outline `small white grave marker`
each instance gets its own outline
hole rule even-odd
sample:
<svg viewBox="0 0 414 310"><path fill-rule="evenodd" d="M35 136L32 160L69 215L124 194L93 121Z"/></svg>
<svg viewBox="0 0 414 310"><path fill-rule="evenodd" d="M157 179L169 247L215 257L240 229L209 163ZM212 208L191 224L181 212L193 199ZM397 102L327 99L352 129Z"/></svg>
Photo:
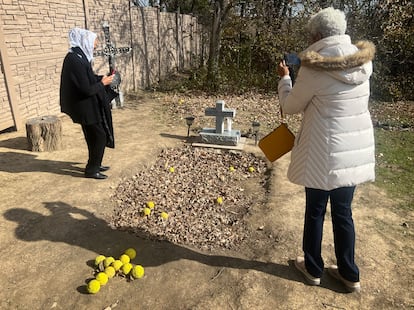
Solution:
<svg viewBox="0 0 414 310"><path fill-rule="evenodd" d="M216 130L215 132L219 134L223 134L224 132L224 120L227 119L228 128L226 129L231 132L231 120L234 116L235 118L236 111L233 109L227 109L225 108L225 104L223 100L218 100L216 103L216 107L214 108L206 108L205 111L205 115L208 116L215 116L216 120L215 124Z"/></svg>
<svg viewBox="0 0 414 310"><path fill-rule="evenodd" d="M223 100L217 100L215 108L205 108L205 116L215 116L215 128L204 128L200 133L201 139L203 143L216 145L237 146L241 138L241 134L239 130L232 130L232 118L234 118L237 112L233 109L229 109L225 108L225 104ZM227 126L226 131L224 124L226 120Z"/></svg>

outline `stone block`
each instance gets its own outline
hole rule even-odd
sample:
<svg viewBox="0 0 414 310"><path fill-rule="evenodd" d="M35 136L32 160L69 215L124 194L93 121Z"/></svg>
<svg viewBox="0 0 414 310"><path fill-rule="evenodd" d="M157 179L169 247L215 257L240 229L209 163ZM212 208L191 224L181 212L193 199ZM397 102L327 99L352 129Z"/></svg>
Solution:
<svg viewBox="0 0 414 310"><path fill-rule="evenodd" d="M235 146L239 143L241 136L241 134L239 130L232 130L230 131L226 130L221 134L216 133L214 128L204 128L200 133L200 135L202 143L212 144L223 145L230 145Z"/></svg>

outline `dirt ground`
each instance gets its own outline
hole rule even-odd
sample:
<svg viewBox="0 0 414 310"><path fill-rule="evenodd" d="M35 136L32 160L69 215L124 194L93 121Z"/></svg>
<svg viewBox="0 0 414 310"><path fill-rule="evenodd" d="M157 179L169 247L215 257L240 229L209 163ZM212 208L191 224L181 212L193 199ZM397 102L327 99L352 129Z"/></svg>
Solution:
<svg viewBox="0 0 414 310"><path fill-rule="evenodd" d="M272 165L272 175L267 202L253 207L247 220L253 236L246 245L236 251L223 250L204 252L189 247L139 238L129 233L113 230L107 225L114 206L111 196L119 183L150 165L162 148L177 146L184 141L187 131L184 122L173 125L166 121L168 115L154 117L154 111L159 111L160 101L145 95L126 104L124 108L113 110L116 144L115 150L107 149L103 163L111 166L108 179L103 181L83 178L83 169L87 154L80 126L63 117L64 149L60 151L36 153L28 151L25 131L0 134L0 258L0 309L7 309L398 309L414 309L414 271L413 214L396 209L397 202L389 198L374 184L366 184L358 187L354 204L354 217L357 232L356 259L361 271L362 294L347 294L341 285L324 274L320 288L306 285L301 275L293 268L291 260L301 253L301 241L304 207L303 189L286 181L286 171L290 156L284 157ZM89 263L99 254L118 256L129 246L137 249L136 262L145 266L145 278L131 282L119 277L113 278L95 295L85 294L85 282L92 277L94 271ZM323 244L323 254L326 264L334 263L332 230L328 211ZM244 151L261 153L250 138Z"/></svg>

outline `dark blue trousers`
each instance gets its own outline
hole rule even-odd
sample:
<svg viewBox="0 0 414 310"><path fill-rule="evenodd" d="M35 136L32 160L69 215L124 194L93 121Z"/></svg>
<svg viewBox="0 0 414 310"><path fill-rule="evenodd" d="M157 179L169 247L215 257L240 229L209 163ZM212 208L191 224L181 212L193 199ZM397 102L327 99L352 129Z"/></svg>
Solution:
<svg viewBox="0 0 414 310"><path fill-rule="evenodd" d="M355 186L338 188L330 191L326 191L317 189L305 188L306 194L306 207L304 228L303 241L303 249L305 256L305 265L308 272L315 277L321 277L324 269L324 263L321 254L321 247L322 241L324 220L328 199L330 199L333 230L335 251L339 273L348 281L359 282L359 271L357 266L354 261L355 239L355 232L351 206L355 189Z"/></svg>

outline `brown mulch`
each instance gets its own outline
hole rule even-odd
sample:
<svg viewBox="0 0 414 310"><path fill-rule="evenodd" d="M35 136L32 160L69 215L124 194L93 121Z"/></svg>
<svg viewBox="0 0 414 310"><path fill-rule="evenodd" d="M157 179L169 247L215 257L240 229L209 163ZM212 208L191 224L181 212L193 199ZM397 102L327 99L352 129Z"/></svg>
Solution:
<svg viewBox="0 0 414 310"><path fill-rule="evenodd" d="M142 236L162 240L167 240L177 244L191 245L201 249L224 248L235 248L249 236L249 231L246 227L245 216L249 213L249 209L256 203L263 203L266 184L268 180L267 163L263 160L250 153L227 151L204 148L193 148L187 144L181 147L163 150L156 159L155 163L119 185L115 192L114 198L117 204L111 224L118 229L124 229ZM149 201L154 202L155 206L152 210L150 215L144 215L144 209ZM161 218L161 212L165 212L169 215L167 219ZM248 190L252 183L257 184L254 191ZM223 200L218 203L218 198Z"/></svg>

